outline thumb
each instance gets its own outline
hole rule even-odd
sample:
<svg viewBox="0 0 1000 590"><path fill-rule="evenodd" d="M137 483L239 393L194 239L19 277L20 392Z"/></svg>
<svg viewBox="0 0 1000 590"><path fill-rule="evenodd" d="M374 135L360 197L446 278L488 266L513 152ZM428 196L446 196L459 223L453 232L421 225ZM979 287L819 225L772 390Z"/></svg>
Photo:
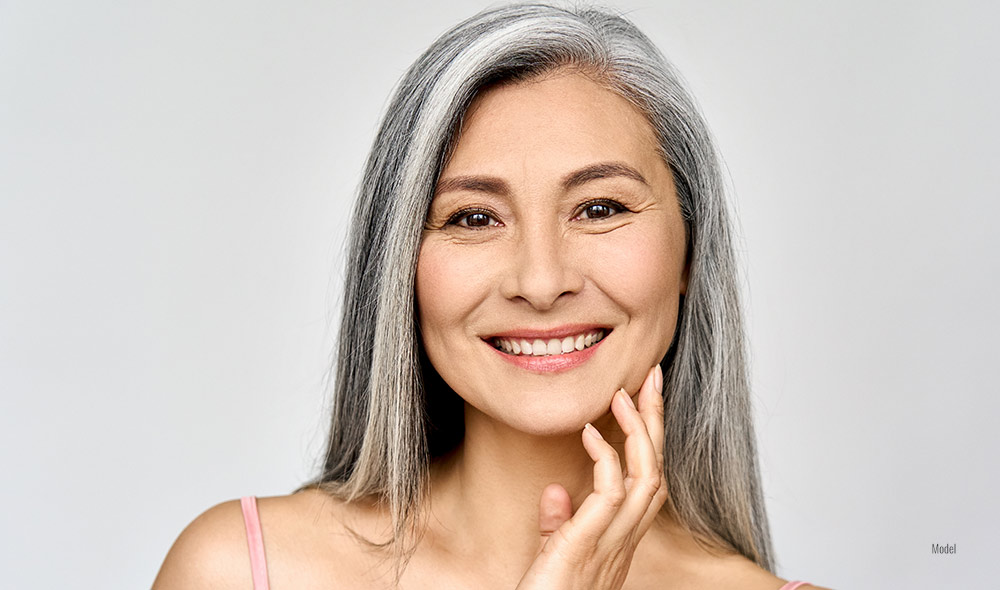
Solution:
<svg viewBox="0 0 1000 590"><path fill-rule="evenodd" d="M555 483L549 485L542 491L540 502L539 524L542 546L556 530L572 517L572 508L571 499L565 488L559 484Z"/></svg>

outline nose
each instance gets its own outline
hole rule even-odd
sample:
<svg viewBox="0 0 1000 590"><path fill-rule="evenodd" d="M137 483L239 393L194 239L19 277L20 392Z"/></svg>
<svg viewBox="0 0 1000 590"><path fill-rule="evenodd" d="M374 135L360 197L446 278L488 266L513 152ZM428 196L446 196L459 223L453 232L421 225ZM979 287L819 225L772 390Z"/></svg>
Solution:
<svg viewBox="0 0 1000 590"><path fill-rule="evenodd" d="M501 294L508 299L525 301L537 310L544 311L553 308L560 299L582 290L584 280L579 263L580 252L574 252L571 244L560 232L543 224L520 232L507 253L510 261L509 271L502 282Z"/></svg>

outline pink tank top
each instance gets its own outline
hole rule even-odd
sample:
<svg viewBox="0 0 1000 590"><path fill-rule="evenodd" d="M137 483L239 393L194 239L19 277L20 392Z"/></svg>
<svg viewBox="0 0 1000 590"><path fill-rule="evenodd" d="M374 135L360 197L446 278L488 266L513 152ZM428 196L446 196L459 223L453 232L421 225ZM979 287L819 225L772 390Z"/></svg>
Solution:
<svg viewBox="0 0 1000 590"><path fill-rule="evenodd" d="M253 584L254 590L269 590L266 560L256 499L254 496L241 497L241 506L246 530ZM800 581L790 581L777 590L794 590L808 583Z"/></svg>

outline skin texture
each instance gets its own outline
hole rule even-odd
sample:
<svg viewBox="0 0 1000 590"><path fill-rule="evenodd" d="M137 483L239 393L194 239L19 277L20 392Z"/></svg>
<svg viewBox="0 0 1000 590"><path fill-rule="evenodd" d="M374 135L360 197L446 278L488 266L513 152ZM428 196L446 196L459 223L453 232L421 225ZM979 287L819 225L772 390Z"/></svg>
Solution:
<svg viewBox="0 0 1000 590"><path fill-rule="evenodd" d="M662 375L656 365L667 350L675 331L679 298L687 286L686 239L670 171L657 152L652 127L631 104L579 72L566 69L528 82L493 87L480 94L467 112L455 149L443 172L424 230L418 264L416 292L422 341L435 368L465 402L465 440L452 454L432 464L428 510L420 541L400 581L400 588L607 589L694 590L724 588L776 590L785 582L740 555L707 548L660 510L669 493L662 475ZM318 490L258 500L272 588L391 588L391 564L357 539L385 540L391 524L383 506L363 500L344 503ZM239 502L227 502L205 512L184 531L168 555L153 588L252 588ZM558 372L531 371L506 361L483 337L516 328L546 329L568 324L602 325L610 331L588 360ZM567 185L567 178L593 164L616 164L618 173L592 174Z"/></svg>
<svg viewBox="0 0 1000 590"><path fill-rule="evenodd" d="M417 272L417 294L421 330L428 356L448 384L483 418L527 433L550 436L576 432L607 414L612 395L620 386L635 393L650 367L665 355L676 326L679 298L686 286L685 231L670 170L657 152L652 127L631 104L583 75L553 75L537 81L494 88L480 95L467 113L458 143L442 174L424 234ZM544 328L577 323L606 325L613 329L592 359L574 370L552 374L533 373L507 363L482 337L514 328ZM600 163L624 164L639 173L644 181L621 175L595 178L567 188L563 180L576 171ZM458 179L493 179L505 184L505 192L468 188L440 189ZM449 221L456 213L482 211L478 216ZM487 218L490 226L469 227ZM587 205L604 198L607 204Z"/></svg>
<svg viewBox="0 0 1000 590"><path fill-rule="evenodd" d="M650 368L665 354L675 331L679 299L686 286L685 232L670 170L657 152L652 128L630 103L579 73L562 73L526 83L499 86L482 93L466 113L458 142L441 176L425 228L418 264L416 290L422 336L429 359L447 383L466 401L467 442L459 460L469 457L475 439L507 440L504 445L552 447L552 439L564 439L565 456L583 457L568 439L594 420L624 442L629 466L624 480L618 453L592 426L585 430L581 445L593 464L593 486L576 476L570 490L560 483L542 489L538 523L543 552L530 563L518 588L620 588L626 578L636 545L667 497L662 474L662 404L653 387L663 376ZM608 334L590 358L566 371L539 372L509 363L487 340L499 332L554 329L566 325L601 326ZM643 417L625 391L636 392L645 383ZM580 506L572 519L574 491Z"/></svg>

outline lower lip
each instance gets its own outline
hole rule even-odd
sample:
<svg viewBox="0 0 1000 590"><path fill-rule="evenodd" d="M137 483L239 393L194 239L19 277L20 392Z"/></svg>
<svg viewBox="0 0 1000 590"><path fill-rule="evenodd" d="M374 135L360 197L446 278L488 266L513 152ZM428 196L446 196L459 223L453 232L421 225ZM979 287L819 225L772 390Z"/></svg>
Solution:
<svg viewBox="0 0 1000 590"><path fill-rule="evenodd" d="M581 351L576 350L563 354L542 356L512 355L496 348L484 341L488 346L504 360L524 370L541 373L552 373L566 371L582 365L593 356L596 350L606 339L611 334L607 334L602 340Z"/></svg>

